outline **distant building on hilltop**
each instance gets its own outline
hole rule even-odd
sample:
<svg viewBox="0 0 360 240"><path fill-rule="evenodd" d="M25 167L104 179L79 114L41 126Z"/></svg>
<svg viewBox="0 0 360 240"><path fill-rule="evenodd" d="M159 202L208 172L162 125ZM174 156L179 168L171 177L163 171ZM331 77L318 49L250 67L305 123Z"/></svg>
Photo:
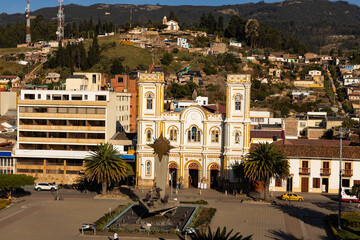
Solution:
<svg viewBox="0 0 360 240"><path fill-rule="evenodd" d="M180 29L178 22L174 21L175 20L170 20L168 21L166 16L164 16L162 23L165 25L169 26L163 30L174 31L179 31Z"/></svg>

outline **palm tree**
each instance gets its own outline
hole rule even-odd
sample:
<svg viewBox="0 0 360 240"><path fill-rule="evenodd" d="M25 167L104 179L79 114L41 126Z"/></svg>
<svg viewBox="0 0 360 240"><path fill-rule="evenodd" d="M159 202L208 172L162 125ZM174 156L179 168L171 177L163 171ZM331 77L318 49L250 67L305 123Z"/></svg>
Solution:
<svg viewBox="0 0 360 240"><path fill-rule="evenodd" d="M277 150L275 144L264 143L260 143L257 148L257 149L248 154L247 159L244 164L245 177L249 178L252 181L259 181L263 183L264 187L264 200L266 201L268 196L269 186L271 178L280 178L285 179L289 174L289 168L290 166L284 153Z"/></svg>
<svg viewBox="0 0 360 240"><path fill-rule="evenodd" d="M190 235L191 240L250 240L252 239L252 235L245 237L243 237L239 232L235 233L233 236L229 236L232 234L233 230L227 233L226 231L226 227L225 226L221 232L220 227L218 227L216 232L214 233L212 232L210 227L209 226L207 234L205 231L199 231L197 228L195 231L192 235ZM178 236L180 239L181 240L185 240L185 237L178 235Z"/></svg>
<svg viewBox="0 0 360 240"><path fill-rule="evenodd" d="M106 143L104 144L100 143L96 151L91 152L91 157L86 158L85 167L85 176L88 181L97 181L98 183L102 183L102 194L105 194L107 192L107 188L111 183L115 183L120 181L129 175L133 173L131 166L121 159L116 149L114 149L113 145Z"/></svg>

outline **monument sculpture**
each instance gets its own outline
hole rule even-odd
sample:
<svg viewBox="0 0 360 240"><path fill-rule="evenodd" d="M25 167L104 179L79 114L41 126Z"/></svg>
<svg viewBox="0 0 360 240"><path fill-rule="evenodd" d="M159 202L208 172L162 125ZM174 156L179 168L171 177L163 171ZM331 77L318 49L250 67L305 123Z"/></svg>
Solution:
<svg viewBox="0 0 360 240"><path fill-rule="evenodd" d="M133 204L107 224L103 229L134 230L141 230L145 228L159 231L161 230L166 232L179 230L184 231L190 223L190 220L196 212L197 208L193 206L179 206L179 202L169 198L169 196L165 196L165 191L168 172L169 152L173 148L170 144L170 141L161 134L160 137L155 140L153 144L148 144L152 149L153 147L155 163L154 162L155 170L156 196L152 190L147 193L144 199L139 199L139 204Z"/></svg>
<svg viewBox="0 0 360 240"><path fill-rule="evenodd" d="M168 168L169 156L170 150L175 147L170 145L170 141L164 137L162 133L161 134L156 140L155 140L153 144L149 144L147 145L154 149L155 163L155 172L156 186L161 189L160 193L160 197L163 198L165 197L165 191L168 172Z"/></svg>

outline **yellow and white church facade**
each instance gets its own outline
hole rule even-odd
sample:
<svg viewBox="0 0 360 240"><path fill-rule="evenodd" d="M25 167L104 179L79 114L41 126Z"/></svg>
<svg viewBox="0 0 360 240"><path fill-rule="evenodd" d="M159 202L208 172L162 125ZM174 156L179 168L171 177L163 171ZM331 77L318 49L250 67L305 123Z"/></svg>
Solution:
<svg viewBox="0 0 360 240"><path fill-rule="evenodd" d="M228 75L226 82L226 114L218 111L218 106L212 109L205 106L191 105L180 112L164 111L164 73L145 73L140 75L138 85L138 116L136 170L138 187L152 187L156 182L156 173L153 150L149 145L162 134L168 139L174 148L170 150L168 171L169 183L181 184L184 188L201 186L208 188L217 186L223 180L235 181L232 172L232 166L236 163L240 163L249 151L250 145L250 90L251 84L250 75Z"/></svg>

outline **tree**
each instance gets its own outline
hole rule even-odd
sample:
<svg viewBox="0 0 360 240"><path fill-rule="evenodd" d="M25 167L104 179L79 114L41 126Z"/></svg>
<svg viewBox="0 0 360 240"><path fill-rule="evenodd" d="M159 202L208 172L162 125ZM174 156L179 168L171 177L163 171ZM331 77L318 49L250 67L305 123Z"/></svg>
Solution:
<svg viewBox="0 0 360 240"><path fill-rule="evenodd" d="M120 158L117 151L112 144L107 143L103 144L101 143L96 151L91 152L91 156L85 160L85 176L88 181L95 181L102 184L102 194L105 194L109 185L113 183L117 183L133 173L131 166L127 164L124 160Z"/></svg>
<svg viewBox="0 0 360 240"><path fill-rule="evenodd" d="M215 17L210 13L209 13L207 18L206 23L207 32L211 34L214 34L217 28L217 23Z"/></svg>
<svg viewBox="0 0 360 240"><path fill-rule="evenodd" d="M357 184L353 185L351 193L356 196L358 197L356 198L360 198L360 184Z"/></svg>
<svg viewBox="0 0 360 240"><path fill-rule="evenodd" d="M173 20L179 23L180 22L179 19L175 13L171 10L169 14L168 20Z"/></svg>
<svg viewBox="0 0 360 240"><path fill-rule="evenodd" d="M201 231L197 229L195 230L194 234L190 235L190 239L193 240L250 240L252 239L252 235L245 237L243 236L238 232L231 236L233 230L232 230L228 232L227 231L225 226L221 231L220 227L217 228L216 232L212 232L210 227L209 226L207 234L204 230ZM185 240L186 238L182 236L178 235L179 239L181 240Z"/></svg>
<svg viewBox="0 0 360 240"><path fill-rule="evenodd" d="M359 128L360 126L360 122L352 119L347 119L343 121L341 126L344 128Z"/></svg>
<svg viewBox="0 0 360 240"><path fill-rule="evenodd" d="M167 53L168 52L164 53L164 54L161 60L160 60L162 64L167 65L169 65L173 60L173 55L171 53Z"/></svg>
<svg viewBox="0 0 360 240"><path fill-rule="evenodd" d="M203 69L204 73L207 75L212 75L217 74L217 69L214 67L210 65L212 64L206 63L205 64L205 65Z"/></svg>
<svg viewBox="0 0 360 240"><path fill-rule="evenodd" d="M258 23L256 19L249 19L246 24L245 27L246 38L250 41L252 49L253 48L255 47L255 42L259 34L258 33L259 24Z"/></svg>
<svg viewBox="0 0 360 240"><path fill-rule="evenodd" d="M96 36L93 38L93 42L89 49L88 55L88 59L90 67L94 66L96 64L100 61L100 50L97 37Z"/></svg>
<svg viewBox="0 0 360 240"><path fill-rule="evenodd" d="M217 26L217 33L221 36L223 35L224 29L223 16L219 16Z"/></svg>
<svg viewBox="0 0 360 240"><path fill-rule="evenodd" d="M146 25L147 28L152 28L153 26L152 20L149 18Z"/></svg>
<svg viewBox="0 0 360 240"><path fill-rule="evenodd" d="M117 58L113 60L113 62L111 66L110 73L113 75L120 74L124 73L125 70L122 64L122 60L121 58Z"/></svg>
<svg viewBox="0 0 360 240"><path fill-rule="evenodd" d="M266 142L267 143L260 143L255 150L248 154L247 158L244 164L245 177L252 181L260 181L264 186L264 200L267 201L270 181L273 178L280 178L285 179L289 174L289 168L290 166L283 152L278 151L274 143L270 144Z"/></svg>
<svg viewBox="0 0 360 240"><path fill-rule="evenodd" d="M28 185L32 185L34 184L35 178L31 176L22 175L14 174L0 174L0 189L2 189L6 192L11 196L11 193L13 189L23 187Z"/></svg>

